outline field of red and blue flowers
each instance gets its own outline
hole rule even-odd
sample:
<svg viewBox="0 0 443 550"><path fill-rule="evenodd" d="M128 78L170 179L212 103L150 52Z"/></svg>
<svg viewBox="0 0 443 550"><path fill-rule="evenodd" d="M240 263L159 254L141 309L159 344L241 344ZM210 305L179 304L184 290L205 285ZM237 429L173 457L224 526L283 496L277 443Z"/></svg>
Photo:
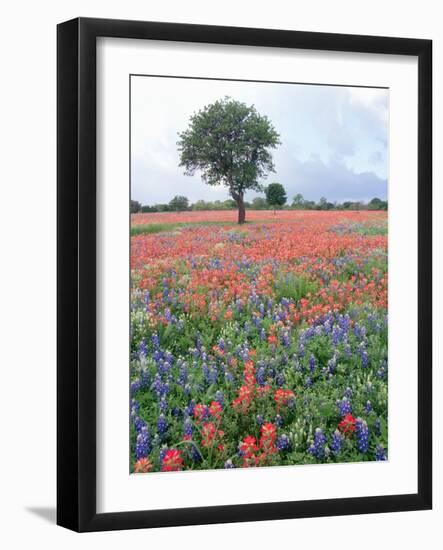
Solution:
<svg viewBox="0 0 443 550"><path fill-rule="evenodd" d="M131 472L167 471L363 461L387 459L387 212L256 211L247 213L248 223L240 227L234 223L236 212L133 214L131 245L131 403L130 407L131 443Z"/></svg>

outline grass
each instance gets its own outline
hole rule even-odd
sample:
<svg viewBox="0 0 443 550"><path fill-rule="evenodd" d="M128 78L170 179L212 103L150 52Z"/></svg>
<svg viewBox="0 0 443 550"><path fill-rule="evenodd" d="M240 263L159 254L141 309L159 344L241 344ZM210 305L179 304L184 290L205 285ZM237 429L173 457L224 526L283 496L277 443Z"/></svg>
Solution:
<svg viewBox="0 0 443 550"><path fill-rule="evenodd" d="M210 221L202 222L187 222L167 223L163 223L141 224L131 226L131 236L139 235L144 234L153 234L162 232L173 231L181 228L212 225L223 226L238 226L237 222L221 221Z"/></svg>
<svg viewBox="0 0 443 550"><path fill-rule="evenodd" d="M275 296L279 301L283 298L292 299L297 302L309 293L314 293L317 289L317 285L314 283L301 276L298 276L292 273L278 275L275 282Z"/></svg>
<svg viewBox="0 0 443 550"><path fill-rule="evenodd" d="M356 233L367 236L383 235L387 235L388 231L388 227L387 223L375 224L369 224L347 223L343 223L336 226L330 228L330 231L340 234Z"/></svg>

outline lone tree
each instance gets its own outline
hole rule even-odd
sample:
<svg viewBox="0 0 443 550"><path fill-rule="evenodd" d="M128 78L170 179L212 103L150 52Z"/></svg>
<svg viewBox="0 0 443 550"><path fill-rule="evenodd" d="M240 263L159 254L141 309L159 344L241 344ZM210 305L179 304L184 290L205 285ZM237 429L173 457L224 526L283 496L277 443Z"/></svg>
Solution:
<svg viewBox="0 0 443 550"><path fill-rule="evenodd" d="M268 204L274 208L274 214L277 207L281 207L285 204L287 200L287 196L284 187L279 183L275 182L266 187L265 190L266 200Z"/></svg>
<svg viewBox="0 0 443 550"><path fill-rule="evenodd" d="M186 175L192 175L199 170L203 180L210 185L223 185L227 187L238 208L238 224L244 223L246 218L244 196L247 190L262 190L258 179L266 177L268 172L275 171L270 150L274 148L280 143L278 134L267 117L259 114L254 107L227 97L203 108L191 117L188 129L179 134L178 148L180 155L180 166L184 166Z"/></svg>

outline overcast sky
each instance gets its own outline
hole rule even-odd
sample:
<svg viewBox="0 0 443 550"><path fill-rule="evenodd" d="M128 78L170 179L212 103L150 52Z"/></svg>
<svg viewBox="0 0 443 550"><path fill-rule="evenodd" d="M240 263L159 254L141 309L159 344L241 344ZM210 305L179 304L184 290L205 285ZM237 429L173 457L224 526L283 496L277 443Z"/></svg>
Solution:
<svg viewBox="0 0 443 550"><path fill-rule="evenodd" d="M198 200L224 200L229 198L227 188L206 186L197 172L194 176L185 176L179 162L177 147L178 133L186 129L191 115L208 104L227 96L255 106L259 113L268 116L280 136L281 145L273 151L275 170L262 183L279 182L284 185L290 203L294 194L301 193L306 199L317 200L324 195L329 201L368 200L376 196L382 199L387 198L388 144L388 90L366 88L218 81L138 76L131 80L131 120L132 124L131 147L132 198L144 204L167 203L176 195L186 195L192 203ZM245 200L251 200L258 193L248 192Z"/></svg>

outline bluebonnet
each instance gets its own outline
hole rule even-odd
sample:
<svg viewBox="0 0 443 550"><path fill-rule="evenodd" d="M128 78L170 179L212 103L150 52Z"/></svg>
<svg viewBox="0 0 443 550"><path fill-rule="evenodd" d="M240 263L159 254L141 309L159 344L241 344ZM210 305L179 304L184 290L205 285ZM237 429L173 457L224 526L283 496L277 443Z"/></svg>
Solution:
<svg viewBox="0 0 443 550"><path fill-rule="evenodd" d="M162 396L159 402L159 409L162 414L166 414L168 410L168 404L165 396Z"/></svg>
<svg viewBox="0 0 443 550"><path fill-rule="evenodd" d="M309 368L312 373L315 369L316 365L316 360L314 355L312 354L311 353L309 360Z"/></svg>
<svg viewBox="0 0 443 550"><path fill-rule="evenodd" d="M217 390L215 394L215 401L217 402L222 406L220 407L224 407L224 395L222 391L221 390Z"/></svg>
<svg viewBox="0 0 443 550"><path fill-rule="evenodd" d="M281 416L282 415L277 414L274 419L274 424L275 422L276 426L281 427L283 424L283 420Z"/></svg>
<svg viewBox="0 0 443 550"><path fill-rule="evenodd" d="M233 383L234 381L234 375L230 372L226 372L225 375L225 382L229 384Z"/></svg>
<svg viewBox="0 0 443 550"><path fill-rule="evenodd" d="M258 426L259 426L263 425L264 421L264 419L262 415L258 414L256 416L256 422Z"/></svg>
<svg viewBox="0 0 443 550"><path fill-rule="evenodd" d="M337 402L336 402L339 413L340 416L343 417L347 415L352 413L352 407L351 403L347 397L346 396L341 399L342 400L337 400Z"/></svg>
<svg viewBox="0 0 443 550"><path fill-rule="evenodd" d="M190 452L191 458L194 462L200 462L202 459L203 458L196 445L192 444L191 444L190 448Z"/></svg>
<svg viewBox="0 0 443 550"><path fill-rule="evenodd" d="M132 398L131 401L131 418L136 416L139 413L140 409L140 404L136 399Z"/></svg>
<svg viewBox="0 0 443 550"><path fill-rule="evenodd" d="M283 434L277 438L276 445L278 450L281 451L288 450L290 447L290 442L288 436L285 434Z"/></svg>
<svg viewBox="0 0 443 550"><path fill-rule="evenodd" d="M364 409L367 414L369 414L373 409L372 403L368 400L365 405L365 407Z"/></svg>
<svg viewBox="0 0 443 550"><path fill-rule="evenodd" d="M323 432L321 428L316 428L314 435L314 440L312 444L308 448L308 452L316 458L319 459L323 458L325 455L325 447L327 439Z"/></svg>
<svg viewBox="0 0 443 550"><path fill-rule="evenodd" d="M336 357L335 355L330 359L328 360L327 365L327 371L330 375L334 374L336 367Z"/></svg>
<svg viewBox="0 0 443 550"><path fill-rule="evenodd" d="M385 360L383 360L380 365L376 372L376 376L381 379L384 379L387 375L387 361Z"/></svg>
<svg viewBox="0 0 443 550"><path fill-rule="evenodd" d="M310 386L311 388L312 382L311 377L307 377L305 383L305 387L309 388Z"/></svg>
<svg viewBox="0 0 443 550"><path fill-rule="evenodd" d="M348 398L351 398L353 394L353 390L349 387L347 387L344 392L344 396Z"/></svg>
<svg viewBox="0 0 443 550"><path fill-rule="evenodd" d="M277 386L281 387L282 386L285 384L285 377L283 373L281 372L277 374L275 379Z"/></svg>
<svg viewBox="0 0 443 550"><path fill-rule="evenodd" d="M331 441L330 448L333 453L333 454L337 455L341 452L342 446L344 440L344 436L338 429L333 432Z"/></svg>
<svg viewBox="0 0 443 550"><path fill-rule="evenodd" d="M157 429L160 436L163 436L166 432L168 428L168 423L166 417L162 414L160 414L158 419L157 422Z"/></svg>
<svg viewBox="0 0 443 550"><path fill-rule="evenodd" d="M141 430L137 435L136 442L135 453L137 460L147 457L151 451L152 447L151 446L151 441L149 429L147 426L143 426Z"/></svg>
<svg viewBox="0 0 443 550"><path fill-rule="evenodd" d="M256 380L257 378L257 383L258 385L263 387L266 383L266 367L262 366L261 366L257 369Z"/></svg>
<svg viewBox="0 0 443 550"><path fill-rule="evenodd" d="M137 433L141 432L142 428L146 426L146 422L141 418L137 416L133 419L133 424L135 429Z"/></svg>
<svg viewBox="0 0 443 550"><path fill-rule="evenodd" d="M282 344L286 347L288 347L290 344L290 337L288 332L286 330L282 335Z"/></svg>
<svg viewBox="0 0 443 550"><path fill-rule="evenodd" d="M185 407L184 414L186 416L192 416L194 411L195 405L196 404L194 400L191 400L186 408Z"/></svg>
<svg viewBox="0 0 443 550"><path fill-rule="evenodd" d="M231 459L227 459L229 460L225 461L224 466L225 469L231 469L235 467Z"/></svg>
<svg viewBox="0 0 443 550"><path fill-rule="evenodd" d="M131 382L131 388L130 386L131 395L133 395L137 392L142 388L142 383L140 379L135 379L135 380Z"/></svg>
<svg viewBox="0 0 443 550"><path fill-rule="evenodd" d="M189 417L185 419L183 426L183 432L184 436L188 438L192 438L193 432L193 426L192 422L189 418Z"/></svg>
<svg viewBox="0 0 443 550"><path fill-rule="evenodd" d="M160 344L159 338L156 332L152 336L151 340L154 348L157 349L159 348Z"/></svg>
<svg viewBox="0 0 443 550"><path fill-rule="evenodd" d="M381 422L380 418L377 418L375 421L374 426L374 430L377 436L380 436L381 434Z"/></svg>
<svg viewBox="0 0 443 550"><path fill-rule="evenodd" d="M177 381L179 385L183 387L185 386L188 379L188 373L187 364L185 363L181 363L179 369L179 375Z"/></svg>
<svg viewBox="0 0 443 550"><path fill-rule="evenodd" d="M361 363L363 368L367 368L368 367L369 359L368 353L364 350L361 353Z"/></svg>
<svg viewBox="0 0 443 550"><path fill-rule="evenodd" d="M385 451L384 447L380 444L378 444L376 448L376 450L375 457L377 461L386 461L387 459L386 451Z"/></svg>
<svg viewBox="0 0 443 550"><path fill-rule="evenodd" d="M358 450L362 453L367 453L369 446L369 430L366 421L360 418L357 418L356 423L356 428L357 444Z"/></svg>
<svg viewBox="0 0 443 550"><path fill-rule="evenodd" d="M145 339L143 339L140 341L138 353L139 351L139 356L145 358L148 353L148 351Z"/></svg>

